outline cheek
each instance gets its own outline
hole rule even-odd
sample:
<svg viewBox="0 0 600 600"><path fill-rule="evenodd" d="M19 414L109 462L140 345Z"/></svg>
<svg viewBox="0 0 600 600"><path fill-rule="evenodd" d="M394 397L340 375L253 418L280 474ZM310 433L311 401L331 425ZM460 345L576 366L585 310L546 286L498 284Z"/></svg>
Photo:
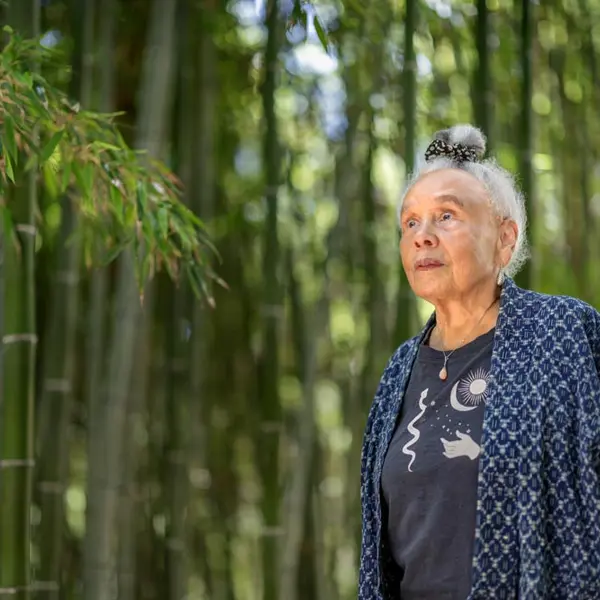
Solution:
<svg viewBox="0 0 600 600"><path fill-rule="evenodd" d="M488 266L493 263L493 259L494 247L485 235L479 235L475 232L470 231L468 232L463 232L446 245L448 252L452 258L453 270L457 273L463 274L467 277L472 277L475 272L480 272L487 269Z"/></svg>
<svg viewBox="0 0 600 600"><path fill-rule="evenodd" d="M401 259L404 264L408 260L412 244L411 246L406 236L402 236L400 240L399 245L399 250Z"/></svg>

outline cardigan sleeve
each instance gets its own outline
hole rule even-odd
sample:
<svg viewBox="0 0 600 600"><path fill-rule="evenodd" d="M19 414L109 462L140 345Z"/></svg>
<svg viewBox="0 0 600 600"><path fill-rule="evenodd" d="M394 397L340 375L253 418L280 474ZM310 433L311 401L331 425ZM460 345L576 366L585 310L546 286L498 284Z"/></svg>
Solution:
<svg viewBox="0 0 600 600"><path fill-rule="evenodd" d="M589 341L592 353L596 366L597 371L600 377L600 313L591 306L587 305L587 310L585 326L587 337Z"/></svg>
<svg viewBox="0 0 600 600"><path fill-rule="evenodd" d="M378 388L370 409L363 437L361 460L360 494L361 498L361 541L358 600L377 600L381 598L379 590L381 585L379 563L379 536L380 526L378 513L374 506L373 495L373 476L376 456L378 433L381 415L381 407L386 395L387 382L396 353L388 363L379 383Z"/></svg>
<svg viewBox="0 0 600 600"><path fill-rule="evenodd" d="M596 373L592 377L592 385L591 394L593 395L592 402L592 406L596 410L589 410L590 414L594 415L590 423L593 437L593 449L594 455L593 459L596 466L596 470L600 475L600 429L599 425L600 417L600 379L600 313L588 304L587 307L584 323L586 333L595 366Z"/></svg>

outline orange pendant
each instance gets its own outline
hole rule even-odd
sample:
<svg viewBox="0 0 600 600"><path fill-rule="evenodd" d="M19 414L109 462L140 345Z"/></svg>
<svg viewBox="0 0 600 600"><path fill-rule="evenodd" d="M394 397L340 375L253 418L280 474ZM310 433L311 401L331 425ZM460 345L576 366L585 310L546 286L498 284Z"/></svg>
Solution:
<svg viewBox="0 0 600 600"><path fill-rule="evenodd" d="M439 378L442 380L446 380L448 376L448 373L446 368L445 366L440 370L439 374Z"/></svg>

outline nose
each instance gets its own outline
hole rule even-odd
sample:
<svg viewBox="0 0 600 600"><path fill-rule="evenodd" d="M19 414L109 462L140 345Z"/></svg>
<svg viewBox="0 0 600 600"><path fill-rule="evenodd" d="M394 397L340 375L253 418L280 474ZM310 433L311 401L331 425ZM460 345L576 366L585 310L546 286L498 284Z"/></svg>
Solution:
<svg viewBox="0 0 600 600"><path fill-rule="evenodd" d="M417 248L428 247L435 247L438 243L438 239L434 232L429 224L423 223L414 234L414 238L413 236L414 243Z"/></svg>

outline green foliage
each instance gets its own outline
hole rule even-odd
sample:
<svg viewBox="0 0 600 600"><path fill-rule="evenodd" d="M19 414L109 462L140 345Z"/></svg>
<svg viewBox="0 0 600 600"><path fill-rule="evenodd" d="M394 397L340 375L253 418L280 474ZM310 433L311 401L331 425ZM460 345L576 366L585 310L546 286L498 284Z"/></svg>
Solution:
<svg viewBox="0 0 600 600"><path fill-rule="evenodd" d="M184 271L196 295L205 298L212 304L206 281L211 277L219 282L211 268L211 260L216 253L199 218L180 201L181 187L179 180L166 166L143 152L128 148L114 121L116 114L101 114L81 109L44 77L30 68L35 63L44 74L56 69L60 63L58 52L42 48L36 40L24 40L5 27L11 39L0 54L0 193L6 225L10 224L10 206L6 205L6 188L15 182L17 172L35 171L39 172L50 195L69 194L76 206L80 221L87 264L112 260L127 246L133 244L139 288L163 267L174 280ZM14 229L9 226L8 233L14 236Z"/></svg>
<svg viewBox="0 0 600 600"><path fill-rule="evenodd" d="M312 12L312 20L319 40L323 48L326 52L328 51L329 43L328 35L322 22L311 3L306 0L294 0L292 11L289 19L287 25L288 30L299 23L307 33L308 29L308 22L309 12Z"/></svg>

